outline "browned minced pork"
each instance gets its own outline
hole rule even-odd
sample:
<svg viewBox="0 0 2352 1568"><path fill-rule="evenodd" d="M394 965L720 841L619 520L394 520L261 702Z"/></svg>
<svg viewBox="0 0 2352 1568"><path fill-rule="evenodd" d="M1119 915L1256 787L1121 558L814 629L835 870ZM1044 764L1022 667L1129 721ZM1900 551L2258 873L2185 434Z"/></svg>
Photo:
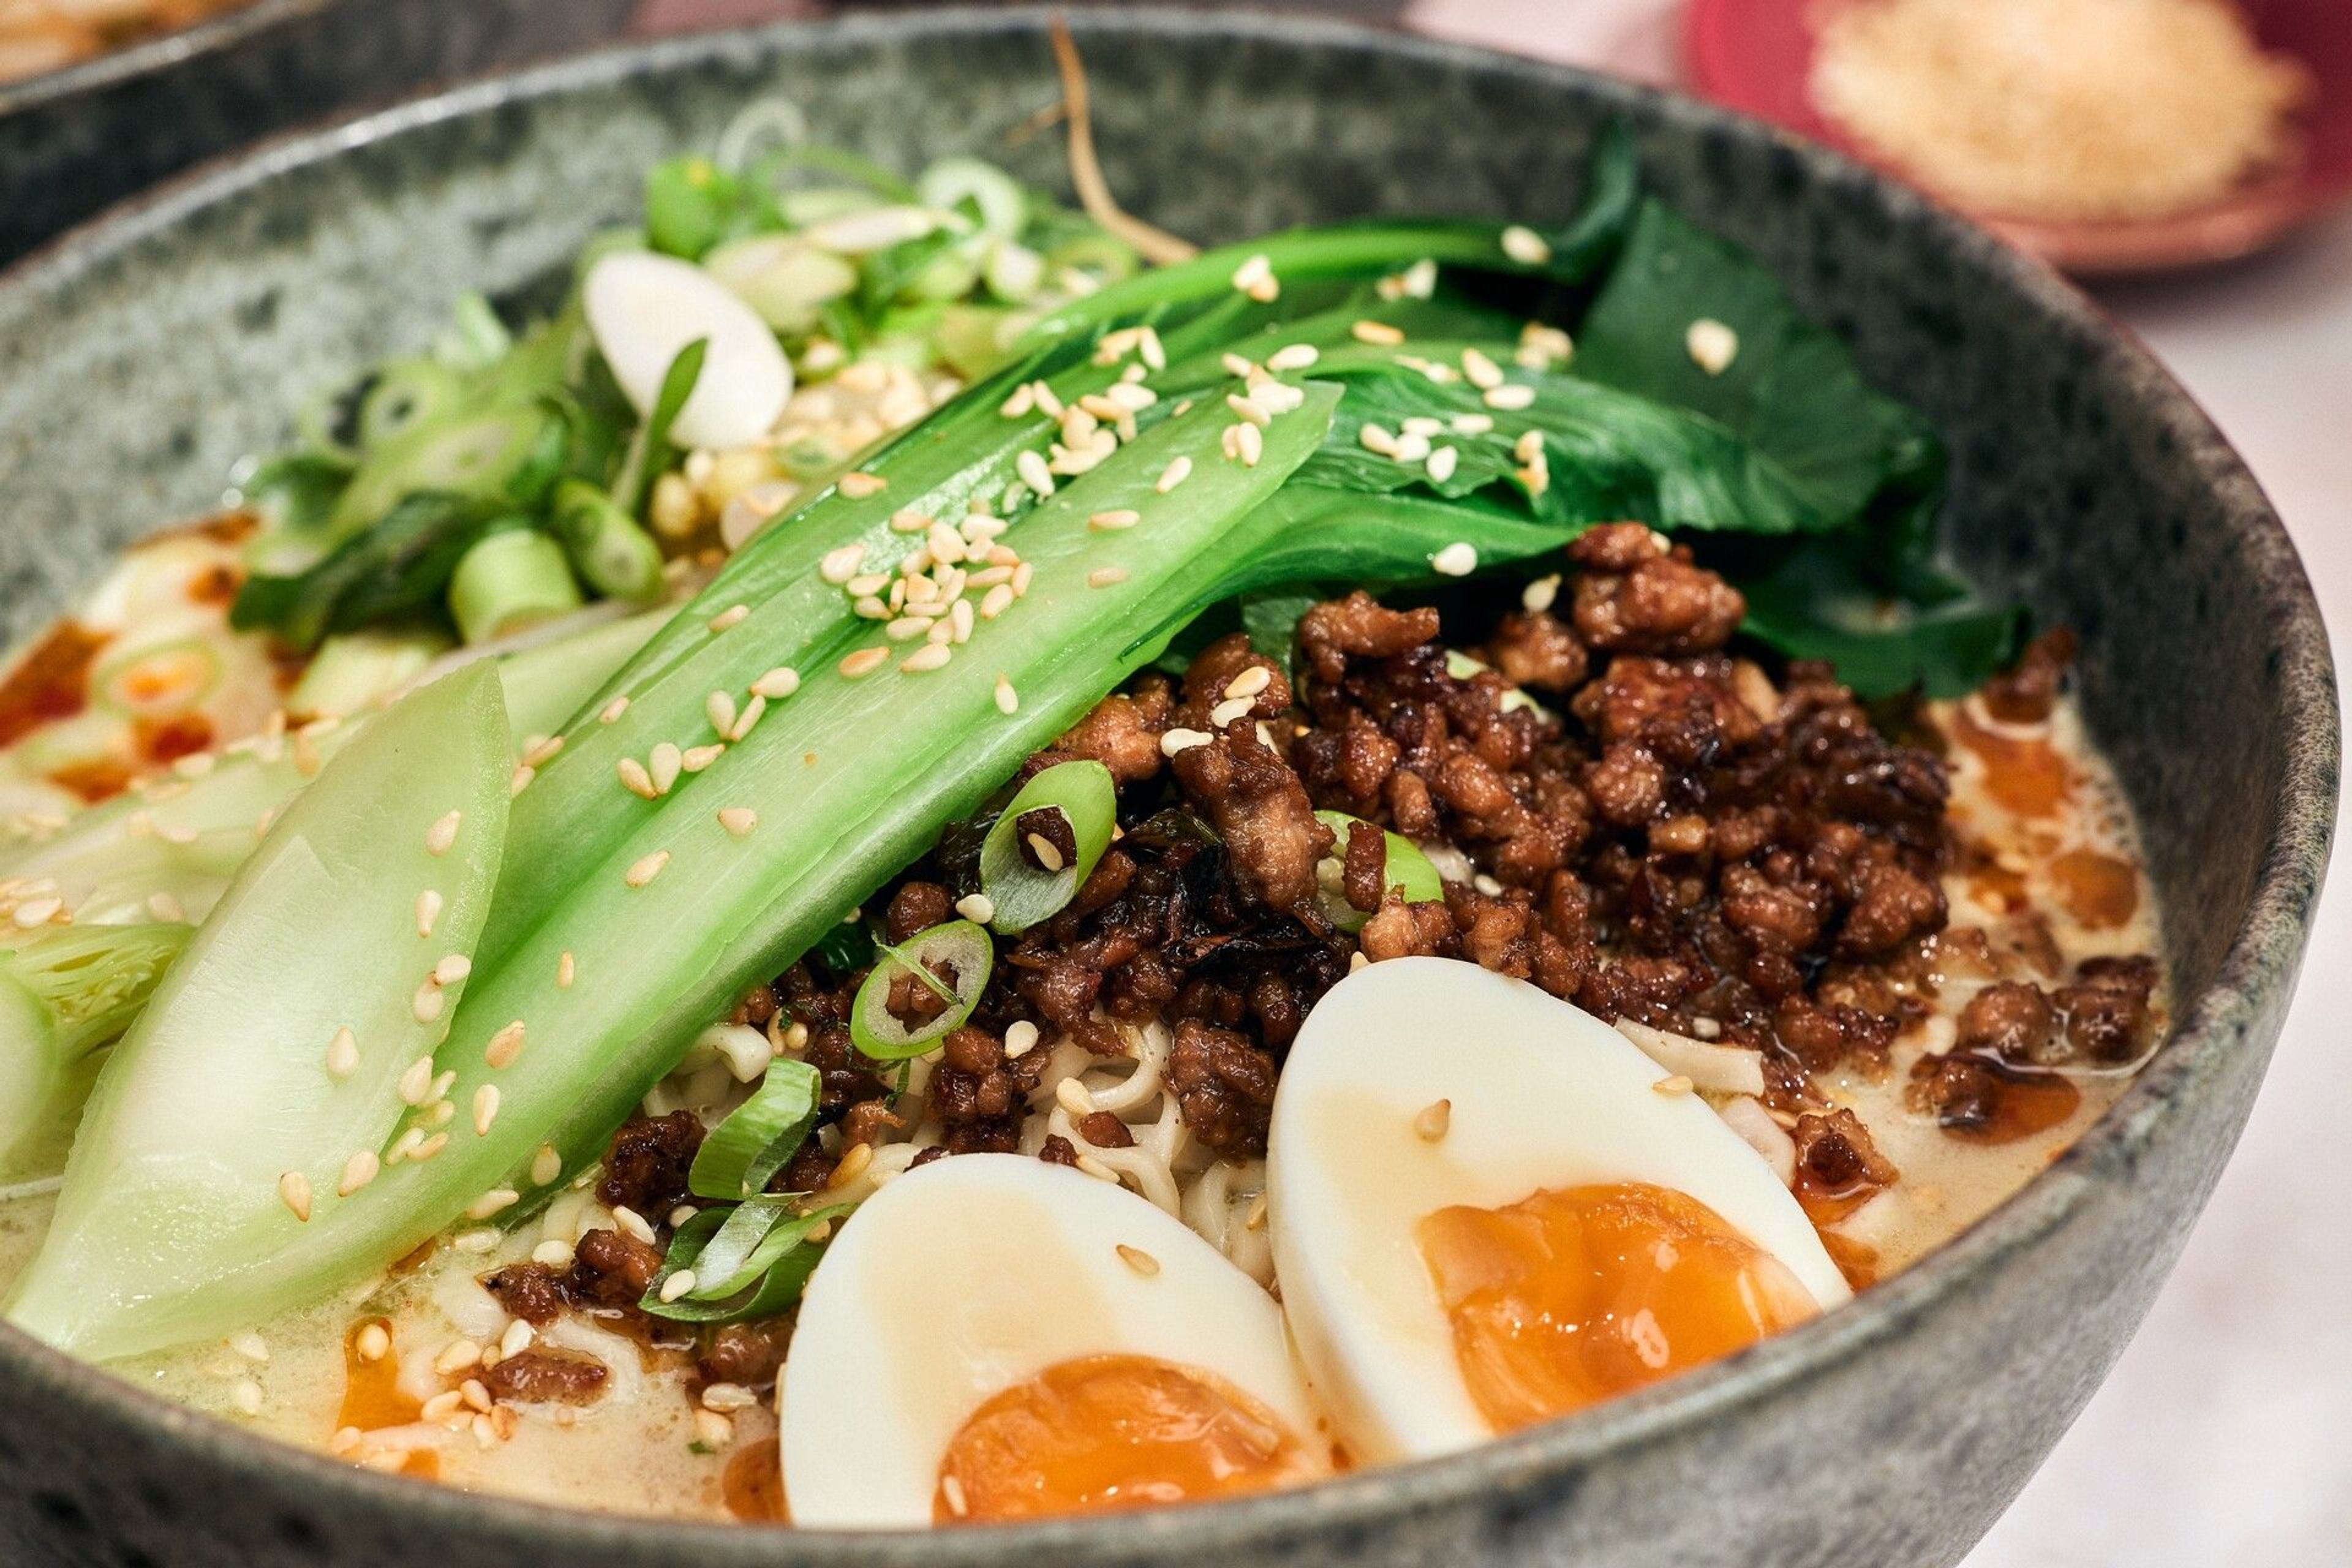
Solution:
<svg viewBox="0 0 2352 1568"><path fill-rule="evenodd" d="M564 1285L569 1297L577 1303L612 1309L635 1308L660 1271L664 1256L656 1247L614 1230L598 1227L583 1233L576 1243L574 1263Z"/></svg>
<svg viewBox="0 0 2352 1568"><path fill-rule="evenodd" d="M2038 723L2047 720L2053 710L2076 652L2076 640L2071 629L2060 627L2044 633L2031 643L2015 667L1990 679L1981 692L1986 710L2000 721L2015 723Z"/></svg>
<svg viewBox="0 0 2352 1568"><path fill-rule="evenodd" d="M602 1396L609 1378L609 1369L596 1356L582 1351L552 1346L534 1346L500 1361L479 1374L493 1399L514 1404L551 1403L579 1405L590 1404Z"/></svg>
<svg viewBox="0 0 2352 1568"><path fill-rule="evenodd" d="M1849 1110L1841 1109L1826 1112L1811 1111L1801 1115L1792 1131L1801 1185L1822 1195L1850 1197L1884 1189L1899 1180L1899 1171L1879 1152L1860 1120Z"/></svg>
<svg viewBox="0 0 2352 1568"><path fill-rule="evenodd" d="M780 1321L732 1323L712 1330L698 1352L697 1367L705 1383L728 1383L751 1387L765 1387L772 1384L783 1361L790 1340L789 1329Z"/></svg>
<svg viewBox="0 0 2352 1568"><path fill-rule="evenodd" d="M940 1140L918 1157L1021 1147L1047 1050L1007 1057L1006 1031L1022 1023L1109 1058L1126 1053L1119 1026L1161 1021L1173 1034L1167 1082L1189 1128L1208 1148L1242 1156L1262 1152L1274 1084L1306 1014L1358 957L1455 956L1530 982L1597 1013L1763 1049L1770 1103L1790 1115L1822 1111L1811 1074L1882 1068L1894 1039L1929 1006L1951 847L1942 762L1891 735L1927 732L1897 710L1884 729L1823 664L1791 662L1772 674L1728 647L1745 607L1739 593L1643 524L1591 529L1574 543L1553 607L1514 610L1474 652L1489 668L1454 672L1435 608L1391 608L1360 593L1308 608L1287 651L1226 636L1201 650L1181 679L1145 674L1029 761L1021 776L1070 757L1101 761L1119 787L1118 835L1066 910L1000 946L988 987L931 1074L925 1111ZM2153 965L2081 973L2054 992L1979 1001L1974 1028L2018 1032L2018 1048L2124 1060L2147 1039ZM820 1119L854 1136L853 1105L887 1102L887 1085L849 1049L843 1024L860 973L832 973L812 960L769 988L800 1025L827 1088ZM974 890L984 817L951 829L890 897L892 934ZM1379 827L1460 853L1470 868L1439 902L1406 903L1389 888ZM1849 1184L1895 1180L1857 1121L1814 1114L1801 1141L1815 1177ZM2011 676L1995 711L2020 717L2055 692L2068 648L2053 639ZM797 1190L831 1169L813 1142L784 1177ZM1314 813L1344 812L1370 825L1335 835ZM1077 1130L1098 1147L1119 1137L1107 1118ZM1048 1137L1043 1158L1075 1162L1078 1145ZM1960 973L1971 956L1964 941L1946 954ZM1989 950L1976 973L2008 980ZM1367 916L1351 937L1331 914Z"/></svg>
<svg viewBox="0 0 2352 1568"><path fill-rule="evenodd" d="M705 1134L701 1121L690 1111L677 1110L659 1118L633 1115L615 1133L608 1148L596 1195L608 1206L626 1206L650 1221L657 1221L688 1194L688 1173Z"/></svg>

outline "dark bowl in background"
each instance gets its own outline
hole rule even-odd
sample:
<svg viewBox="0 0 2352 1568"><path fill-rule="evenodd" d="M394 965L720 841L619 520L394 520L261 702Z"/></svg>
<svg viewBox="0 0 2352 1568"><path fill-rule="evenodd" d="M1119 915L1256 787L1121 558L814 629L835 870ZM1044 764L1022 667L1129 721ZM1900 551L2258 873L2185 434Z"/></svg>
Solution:
<svg viewBox="0 0 2352 1568"><path fill-rule="evenodd" d="M209 157L351 105L385 100L431 83L529 58L557 54L615 37L635 11L638 0L255 0L254 4L58 71L0 85L0 261L5 261L117 199Z"/></svg>
<svg viewBox="0 0 2352 1568"><path fill-rule="evenodd" d="M1174 1568L1207 1563L1315 1568L1606 1564L1611 1568L1900 1568L1953 1563L2000 1511L2078 1411L2146 1311L2241 1129L2291 996L2328 848L2336 790L2336 697L2324 629L2294 552L2257 486L2207 418L2147 354L2042 267L1852 162L1716 109L1556 67L1328 24L1124 11L1077 15L1108 174L1132 210L1205 240L1356 214L1443 209L1549 220L1569 209L1595 130L1619 117L1637 131L1649 179L1687 214L1759 252L1808 310L1851 340L1874 380L1923 410L1950 441L1949 548L1988 587L2083 634L2082 702L2139 813L2177 987L2176 1032L2116 1107L2042 1176L1952 1245L1815 1323L1655 1389L1455 1457L1212 1507L918 1536L782 1533L571 1513L358 1471L189 1412L0 1329L0 1563L90 1568L317 1568L318 1564L602 1568ZM1065 184L1058 142L1006 137L1056 95L1041 14L986 9L865 19L643 45L475 86L289 143L146 198L0 279L0 632L26 629L133 536L213 502L234 458L284 439L290 412L380 356L427 343L460 289L524 290L564 267L593 229L633 214L647 162L710 142L744 102L777 91L801 100L819 137L899 166L966 148L1003 157L1027 178Z"/></svg>

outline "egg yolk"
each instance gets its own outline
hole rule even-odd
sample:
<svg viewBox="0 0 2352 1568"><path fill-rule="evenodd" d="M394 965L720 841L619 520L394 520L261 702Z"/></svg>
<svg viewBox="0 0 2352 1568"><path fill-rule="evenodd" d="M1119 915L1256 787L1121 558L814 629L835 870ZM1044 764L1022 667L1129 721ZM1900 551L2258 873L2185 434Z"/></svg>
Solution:
<svg viewBox="0 0 2352 1568"><path fill-rule="evenodd" d="M1307 1479L1318 1473L1300 1443L1280 1420L1241 1392L1199 1372L1146 1356L1102 1355L1066 1362L989 1398L959 1429L941 1461L933 1520L943 1524L1002 1521L1082 1511L1120 1510L1227 1496Z"/></svg>
<svg viewBox="0 0 2352 1568"><path fill-rule="evenodd" d="M1518 1203L1493 1209L1452 1205L1421 1221L1418 1240L1450 1325L1455 1354L1474 1402L1496 1432L1507 1432L1633 1390L1744 1347L1815 1315L1816 1303L1786 1265L1739 1234L1703 1204L1677 1191L1643 1184L1612 1184L1539 1192Z"/></svg>

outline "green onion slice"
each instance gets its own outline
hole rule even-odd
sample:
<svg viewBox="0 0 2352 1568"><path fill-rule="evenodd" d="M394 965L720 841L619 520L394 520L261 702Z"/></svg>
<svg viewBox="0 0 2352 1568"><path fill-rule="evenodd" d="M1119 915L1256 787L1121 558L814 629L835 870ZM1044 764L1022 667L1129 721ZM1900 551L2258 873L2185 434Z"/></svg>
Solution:
<svg viewBox="0 0 2352 1568"><path fill-rule="evenodd" d="M689 1169L688 1185L697 1197L730 1201L748 1200L760 1194L799 1148L815 1121L821 1083L818 1070L803 1061L773 1061L754 1093L708 1133Z"/></svg>
<svg viewBox="0 0 2352 1568"><path fill-rule="evenodd" d="M978 864L982 892L992 903L992 928L1001 933L1014 934L1052 917L1070 902L1110 842L1118 803L1109 770L1096 761L1075 761L1048 767L1032 777L1015 795L984 838ZM1038 832L1037 812L1057 813L1066 832ZM1029 842L1042 837L1045 848Z"/></svg>
<svg viewBox="0 0 2352 1568"><path fill-rule="evenodd" d="M1320 903L1327 917L1340 930L1352 933L1360 930L1370 918L1370 912L1356 910L1345 898L1340 880L1351 826L1362 820L1345 813L1324 809L1315 815L1337 835L1333 851L1318 867ZM1382 889L1401 891L1405 902L1443 901L1443 880L1432 862L1413 842L1393 832L1382 829L1386 854L1382 875Z"/></svg>
<svg viewBox="0 0 2352 1568"><path fill-rule="evenodd" d="M804 1214L793 1213L793 1194L760 1195L740 1205L704 1210L692 1216L674 1236L661 1270L639 1303L645 1312L677 1322L722 1323L776 1317L798 1299L823 1252L823 1245L811 1239L816 1230L847 1215L855 1205L835 1205ZM691 1268L697 1284L673 1300L661 1300L665 1285L673 1276Z"/></svg>
<svg viewBox="0 0 2352 1568"><path fill-rule="evenodd" d="M895 1062L922 1056L969 1018L985 987L992 967L993 946L987 931L971 921L954 921L932 927L897 947L882 946L881 956L856 994L850 1021L853 1042L870 1059ZM894 981L902 973L914 977L948 1005L942 1013L913 1029L889 1010L888 1002ZM933 963L945 967L954 977L951 986L932 971Z"/></svg>
<svg viewBox="0 0 2352 1568"><path fill-rule="evenodd" d="M696 389L709 350L709 339L697 338L681 348L669 365L647 415L635 433L610 495L614 504L632 516L641 514L655 480L667 462L670 429Z"/></svg>

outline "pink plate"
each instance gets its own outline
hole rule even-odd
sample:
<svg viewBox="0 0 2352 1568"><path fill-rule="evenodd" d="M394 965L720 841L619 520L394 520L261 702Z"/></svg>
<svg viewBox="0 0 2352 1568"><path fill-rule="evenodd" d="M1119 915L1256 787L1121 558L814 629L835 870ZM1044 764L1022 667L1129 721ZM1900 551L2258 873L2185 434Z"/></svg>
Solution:
<svg viewBox="0 0 2352 1568"><path fill-rule="evenodd" d="M2316 97L2305 113L2305 149L2298 166L2207 207L2160 219L2073 223L2014 219L1986 212L1972 215L2020 246L2079 276L2142 273L2208 263L2246 255L2352 200L2352 8L2343 0L2246 0L2245 6L2264 46L2299 57L2317 79ZM1815 40L1809 16L1818 0L1691 0L1684 16L1684 47L1692 80L1701 92L1719 102L1874 162L1813 108L1806 90Z"/></svg>

